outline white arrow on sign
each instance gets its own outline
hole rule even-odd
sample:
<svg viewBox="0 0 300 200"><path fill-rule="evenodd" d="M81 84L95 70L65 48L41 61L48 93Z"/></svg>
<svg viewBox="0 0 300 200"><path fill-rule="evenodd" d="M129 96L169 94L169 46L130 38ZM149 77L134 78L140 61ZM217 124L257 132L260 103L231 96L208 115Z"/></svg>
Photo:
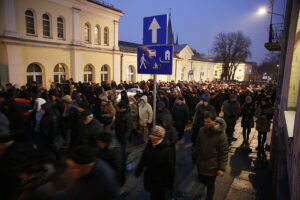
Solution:
<svg viewBox="0 0 300 200"><path fill-rule="evenodd" d="M154 16L153 20L150 25L149 30L152 30L152 43L157 43L157 30L161 28L158 23L155 17Z"/></svg>

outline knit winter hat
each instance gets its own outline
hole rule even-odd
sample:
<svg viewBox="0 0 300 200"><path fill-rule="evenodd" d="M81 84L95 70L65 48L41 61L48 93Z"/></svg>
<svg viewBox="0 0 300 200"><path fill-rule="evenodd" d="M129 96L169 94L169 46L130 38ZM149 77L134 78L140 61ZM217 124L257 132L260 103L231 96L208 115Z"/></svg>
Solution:
<svg viewBox="0 0 300 200"><path fill-rule="evenodd" d="M154 126L151 132L150 137L155 138L164 138L165 136L165 129L161 126L155 125L157 126Z"/></svg>
<svg viewBox="0 0 300 200"><path fill-rule="evenodd" d="M81 145L83 146L79 146L72 151L70 157L70 159L74 161L75 163L80 164L82 165L91 163L95 161L96 160L97 152L96 148L91 147L87 145Z"/></svg>

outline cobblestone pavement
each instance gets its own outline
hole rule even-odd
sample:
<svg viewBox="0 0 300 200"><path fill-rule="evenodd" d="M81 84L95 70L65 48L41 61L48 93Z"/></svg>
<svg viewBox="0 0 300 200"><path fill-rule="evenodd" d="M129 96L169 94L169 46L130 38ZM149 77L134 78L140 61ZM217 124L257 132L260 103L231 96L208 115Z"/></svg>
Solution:
<svg viewBox="0 0 300 200"><path fill-rule="evenodd" d="M216 183L215 200L264 200L268 199L268 192L269 188L268 177L268 153L266 158L258 158L259 155L256 150L257 142L257 132L253 128L250 137L250 143L249 147L243 147L242 144L243 140L242 133L242 129L239 121L236 126L234 135L237 140L233 142L229 152L229 159L226 171L225 176L221 178L217 178ZM203 185L199 184L197 177L197 171L191 160L191 149L192 145L190 140L191 132L188 128L185 133L184 143L179 145L178 144L177 159L177 171L175 185L175 199L180 200L200 200L205 199L205 189ZM134 177L133 173L136 165L139 160L143 146L134 149L132 153L129 155L127 169L128 167L128 177L126 183L122 190L126 193L124 199L129 200L145 200L149 199L149 195L144 190L142 177L138 178Z"/></svg>

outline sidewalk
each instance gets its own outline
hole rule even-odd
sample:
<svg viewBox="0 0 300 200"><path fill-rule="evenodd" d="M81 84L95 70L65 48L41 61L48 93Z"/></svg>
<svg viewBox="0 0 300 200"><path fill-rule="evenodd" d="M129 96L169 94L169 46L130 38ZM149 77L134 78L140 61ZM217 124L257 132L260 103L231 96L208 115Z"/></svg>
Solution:
<svg viewBox="0 0 300 200"><path fill-rule="evenodd" d="M258 159L256 150L257 142L257 132L253 128L250 137L250 148L241 147L243 139L242 134L242 129L239 121L236 126L234 135L237 139L230 148L229 154L229 158L225 176L221 178L217 178L216 183L215 200L253 200L268 199L267 196L269 187L268 178L267 160ZM191 160L191 134L190 130L186 130L185 135L185 143L181 145L177 153L177 171L175 185L175 196L177 200L199 200L205 199L205 189L203 185L200 185L197 179L197 171ZM129 200L146 200L150 198L144 190L142 177L136 179L133 175L134 170L138 162L143 148L138 148L138 150L130 154L128 160L128 176L127 181L123 189L127 194L124 199ZM267 153L267 159L269 156Z"/></svg>

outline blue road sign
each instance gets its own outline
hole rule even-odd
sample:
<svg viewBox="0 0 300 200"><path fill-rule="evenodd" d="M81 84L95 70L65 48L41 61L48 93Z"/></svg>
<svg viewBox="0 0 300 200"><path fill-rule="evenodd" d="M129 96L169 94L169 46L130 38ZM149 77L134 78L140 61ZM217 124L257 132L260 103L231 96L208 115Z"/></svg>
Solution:
<svg viewBox="0 0 300 200"><path fill-rule="evenodd" d="M173 46L171 45L166 45L162 46L142 46L138 47L138 58L137 56L138 62L138 73L141 74L159 74L170 75L172 74L173 52Z"/></svg>
<svg viewBox="0 0 300 200"><path fill-rule="evenodd" d="M143 29L143 44L145 45L149 45L166 44L167 40L167 15L160 15L156 16L148 17L144 18Z"/></svg>

